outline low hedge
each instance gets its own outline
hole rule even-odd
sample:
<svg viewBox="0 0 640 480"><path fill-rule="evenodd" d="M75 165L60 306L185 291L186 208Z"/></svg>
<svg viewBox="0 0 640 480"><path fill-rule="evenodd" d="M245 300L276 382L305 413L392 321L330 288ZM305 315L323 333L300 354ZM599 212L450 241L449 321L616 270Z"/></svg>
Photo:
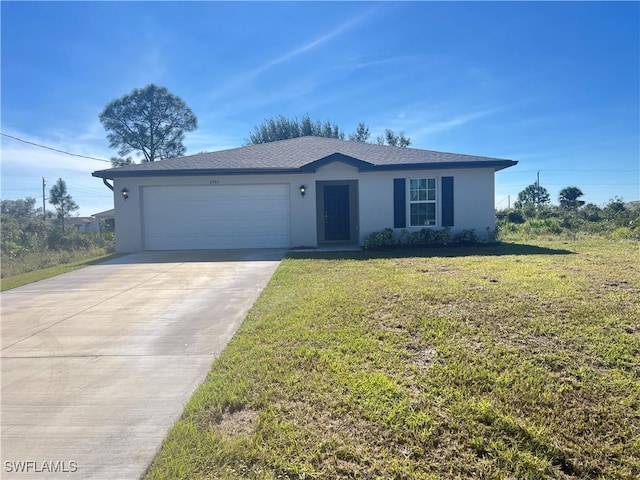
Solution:
<svg viewBox="0 0 640 480"><path fill-rule="evenodd" d="M366 250L378 250L394 248L416 248L434 246L440 246L456 244L484 244L495 241L495 235L489 231L486 239L481 239L476 233L474 229L467 229L453 235L450 228L446 227L441 229L430 229L424 228L418 231L409 232L406 228L397 233L392 228L386 228L381 231L373 232L365 237L363 247Z"/></svg>

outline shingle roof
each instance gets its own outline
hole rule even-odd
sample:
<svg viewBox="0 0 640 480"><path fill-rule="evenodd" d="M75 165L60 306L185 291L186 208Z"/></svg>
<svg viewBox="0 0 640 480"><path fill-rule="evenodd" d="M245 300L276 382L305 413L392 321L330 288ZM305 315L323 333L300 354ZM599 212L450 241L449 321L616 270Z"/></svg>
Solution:
<svg viewBox="0 0 640 480"><path fill-rule="evenodd" d="M297 138L175 158L120 167L93 172L93 176L109 179L116 177L136 176L271 173L296 173L315 170L319 166L338 160L352 165L362 170L401 170L411 168L425 169L446 168L466 168L489 167L498 170L515 165L517 161L486 157L409 148L404 148L319 137L306 136Z"/></svg>

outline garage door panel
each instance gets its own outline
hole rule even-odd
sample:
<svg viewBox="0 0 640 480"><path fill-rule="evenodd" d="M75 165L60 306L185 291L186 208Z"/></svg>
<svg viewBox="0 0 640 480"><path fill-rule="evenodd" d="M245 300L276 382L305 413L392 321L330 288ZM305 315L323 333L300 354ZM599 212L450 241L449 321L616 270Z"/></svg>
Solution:
<svg viewBox="0 0 640 480"><path fill-rule="evenodd" d="M290 245L289 232L289 185L279 184L275 185L202 186L146 187L143 192L143 216L145 247L150 250L238 248L285 248Z"/></svg>

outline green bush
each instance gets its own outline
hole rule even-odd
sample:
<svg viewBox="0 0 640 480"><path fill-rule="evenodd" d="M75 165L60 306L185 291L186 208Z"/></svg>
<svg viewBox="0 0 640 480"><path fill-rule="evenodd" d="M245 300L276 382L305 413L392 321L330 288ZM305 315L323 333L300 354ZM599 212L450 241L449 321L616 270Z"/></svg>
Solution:
<svg viewBox="0 0 640 480"><path fill-rule="evenodd" d="M578 215L583 219L589 222L600 222L602 219L602 209L594 204L586 204L578 211Z"/></svg>
<svg viewBox="0 0 640 480"><path fill-rule="evenodd" d="M451 242L452 240L452 235L451 230L448 226L444 228L439 230L434 230L434 235L433 242L437 242L446 244Z"/></svg>
<svg viewBox="0 0 640 480"><path fill-rule="evenodd" d="M394 245L396 242L394 238L394 233L391 228L387 228L379 232L373 232L365 237L364 242L364 249L378 249L388 247Z"/></svg>
<svg viewBox="0 0 640 480"><path fill-rule="evenodd" d="M410 233L406 230L402 231L408 234L406 242L399 242L411 246L416 246L430 244L436 242L438 239L438 230L424 228L418 231L410 232Z"/></svg>
<svg viewBox="0 0 640 480"><path fill-rule="evenodd" d="M476 234L474 229L465 229L455 235L453 241L456 243L474 243L478 241L478 238Z"/></svg>
<svg viewBox="0 0 640 480"><path fill-rule="evenodd" d="M610 233L610 237L614 239L629 239L640 240L640 230L635 230L631 228L627 227L619 227Z"/></svg>
<svg viewBox="0 0 640 480"><path fill-rule="evenodd" d="M66 251L73 250L86 250L96 248L104 248L108 250L113 250L115 246L113 232L100 233L92 233L82 232L76 229L68 229L63 232L60 228L56 228L49 231L47 235L47 246L48 250L62 250Z"/></svg>
<svg viewBox="0 0 640 480"><path fill-rule="evenodd" d="M525 219L521 211L515 210L513 210L509 212L507 217L508 221L512 223L521 224L525 222Z"/></svg>
<svg viewBox="0 0 640 480"><path fill-rule="evenodd" d="M394 247L415 247L431 245L448 244L452 242L452 234L449 226L441 229L430 229L424 228L418 231L410 232L406 229L401 230L396 237L394 230L390 228L377 232L373 232L365 237L363 248L366 250L382 249ZM476 239L471 241L477 241L477 237L473 231L468 231L465 236L471 236Z"/></svg>

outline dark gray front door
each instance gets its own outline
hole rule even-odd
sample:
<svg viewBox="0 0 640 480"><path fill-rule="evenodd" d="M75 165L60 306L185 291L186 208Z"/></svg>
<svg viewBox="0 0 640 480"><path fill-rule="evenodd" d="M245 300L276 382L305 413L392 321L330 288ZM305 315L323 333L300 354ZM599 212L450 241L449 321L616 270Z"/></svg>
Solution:
<svg viewBox="0 0 640 480"><path fill-rule="evenodd" d="M350 222L349 185L324 185L324 229L326 241L350 241Z"/></svg>

